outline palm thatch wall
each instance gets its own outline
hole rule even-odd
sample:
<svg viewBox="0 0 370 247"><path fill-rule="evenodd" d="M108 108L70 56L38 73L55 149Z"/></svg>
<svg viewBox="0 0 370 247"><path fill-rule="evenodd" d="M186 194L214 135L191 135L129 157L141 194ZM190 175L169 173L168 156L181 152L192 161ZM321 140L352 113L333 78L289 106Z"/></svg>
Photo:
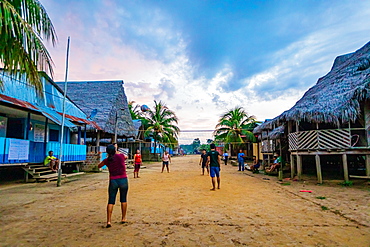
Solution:
<svg viewBox="0 0 370 247"><path fill-rule="evenodd" d="M304 95L293 107L270 121L266 122L259 126L255 132L259 132L263 129L271 129L273 125L278 126L282 123L287 122L291 120L318 123L326 123L338 125L342 123L353 122L361 115L361 105L370 98L370 42L355 52L337 57L330 72L326 75L318 80L315 86L309 89Z"/></svg>

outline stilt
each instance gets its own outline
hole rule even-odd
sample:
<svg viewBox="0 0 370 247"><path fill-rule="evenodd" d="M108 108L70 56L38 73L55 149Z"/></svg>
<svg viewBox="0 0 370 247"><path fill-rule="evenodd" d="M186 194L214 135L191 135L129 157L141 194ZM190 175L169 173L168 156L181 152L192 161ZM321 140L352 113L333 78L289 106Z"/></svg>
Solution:
<svg viewBox="0 0 370 247"><path fill-rule="evenodd" d="M366 155L366 176L368 176L369 178L370 174L370 155Z"/></svg>
<svg viewBox="0 0 370 247"><path fill-rule="evenodd" d="M344 178L345 182L349 182L348 168L347 161L347 155L345 152L342 156L343 166Z"/></svg>
<svg viewBox="0 0 370 247"><path fill-rule="evenodd" d="M290 157L291 169L291 177L293 180L295 173L295 166L294 161L294 157L291 153Z"/></svg>
<svg viewBox="0 0 370 247"><path fill-rule="evenodd" d="M315 156L316 163L317 177L318 184L322 184L322 174L321 170L320 157L317 153Z"/></svg>
<svg viewBox="0 0 370 247"><path fill-rule="evenodd" d="M98 129L96 139L96 146L99 147L100 145L100 132Z"/></svg>
<svg viewBox="0 0 370 247"><path fill-rule="evenodd" d="M28 172L27 171L23 171L25 172L24 181L26 183L28 183Z"/></svg>
<svg viewBox="0 0 370 247"><path fill-rule="evenodd" d="M301 180L302 172L302 157L303 156L297 155L297 172L298 180Z"/></svg>

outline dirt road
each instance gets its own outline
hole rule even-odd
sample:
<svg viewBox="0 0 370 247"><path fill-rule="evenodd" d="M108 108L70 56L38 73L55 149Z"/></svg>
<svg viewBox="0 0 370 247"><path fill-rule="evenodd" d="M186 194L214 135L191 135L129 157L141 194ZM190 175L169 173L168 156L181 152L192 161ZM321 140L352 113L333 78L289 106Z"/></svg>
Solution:
<svg viewBox="0 0 370 247"><path fill-rule="evenodd" d="M283 186L276 183L276 179L264 180L263 175L251 176L250 172L236 172L237 168L230 166L222 166L222 175L221 189L214 192L209 190L211 186L209 176L201 176L197 156L174 158L170 173L160 173L160 163L146 164L148 168L141 171L141 178L133 179L132 170L129 170L128 225L120 225L120 208L118 202L114 208L112 228L105 229L108 173L102 173L85 175L65 183L59 188L55 187L55 182L0 188L0 246L189 246L366 246L370 246L370 228L367 224L369 217L369 190L349 190L342 193L330 191L318 193L306 194L299 193L301 184L294 186ZM317 196L325 196L330 200L330 193L335 193L341 196L346 195L343 201L353 200L357 207L352 214L335 208L345 207L333 198L328 208L322 207Z"/></svg>

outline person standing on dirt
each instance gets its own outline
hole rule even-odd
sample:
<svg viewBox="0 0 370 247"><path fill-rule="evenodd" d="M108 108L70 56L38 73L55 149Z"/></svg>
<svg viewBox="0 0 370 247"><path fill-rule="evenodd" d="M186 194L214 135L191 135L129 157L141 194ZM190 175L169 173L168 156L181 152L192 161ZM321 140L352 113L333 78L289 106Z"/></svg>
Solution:
<svg viewBox="0 0 370 247"><path fill-rule="evenodd" d="M165 151L162 157L162 171L161 171L163 174L164 168L165 166L167 169L168 174L169 172L169 163L171 162L171 158L168 152L166 151Z"/></svg>
<svg viewBox="0 0 370 247"><path fill-rule="evenodd" d="M205 169L206 167L207 171L207 174L209 174L209 169L207 163L207 154L205 149L203 149L202 152L201 157L199 163L200 166L201 164L202 168L202 175L204 175Z"/></svg>
<svg viewBox="0 0 370 247"><path fill-rule="evenodd" d="M106 149L107 155L108 153L108 158L104 159L98 166L100 168L106 165L109 170L109 178L110 178L109 182L108 193L109 197L107 207L107 223L106 228L111 227L111 218L114 205L116 200L116 196L119 188L120 192L120 196L121 208L122 216L121 223L126 223L127 201L128 185L128 181L127 177L125 160L127 159L127 155L116 153L116 149L114 145L109 145Z"/></svg>
<svg viewBox="0 0 370 247"><path fill-rule="evenodd" d="M239 167L238 171L244 171L245 167L244 166L244 157L245 155L241 149L240 148L238 155L237 155Z"/></svg>
<svg viewBox="0 0 370 247"><path fill-rule="evenodd" d="M229 156L229 155L226 150L225 153L223 155L225 165L227 165L228 160Z"/></svg>
<svg viewBox="0 0 370 247"><path fill-rule="evenodd" d="M217 183L218 187L216 188L220 189L220 166L221 160L220 155L218 151L216 151L216 147L215 144L212 143L210 146L211 150L207 153L207 164L209 165L211 181L212 181L212 186L214 186L210 189L213 191L215 191L216 179L217 176Z"/></svg>
<svg viewBox="0 0 370 247"><path fill-rule="evenodd" d="M140 178L139 175L140 166L142 165L142 158L140 152L140 150L137 150L135 155L134 156L134 178Z"/></svg>

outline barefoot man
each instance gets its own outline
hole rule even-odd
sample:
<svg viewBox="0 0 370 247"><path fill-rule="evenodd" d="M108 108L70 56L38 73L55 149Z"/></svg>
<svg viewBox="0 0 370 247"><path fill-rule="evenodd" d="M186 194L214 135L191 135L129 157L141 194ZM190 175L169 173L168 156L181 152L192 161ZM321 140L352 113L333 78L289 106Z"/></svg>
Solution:
<svg viewBox="0 0 370 247"><path fill-rule="evenodd" d="M219 152L215 150L215 144L211 143L213 144L210 145L211 151L208 152L207 157L207 163L209 166L211 179L213 188L210 190L215 191L216 179L217 176L217 183L218 187L216 188L220 189L220 165L221 161Z"/></svg>
<svg viewBox="0 0 370 247"><path fill-rule="evenodd" d="M209 169L207 163L207 154L205 149L203 149L202 152L201 157L199 163L200 166L201 164L202 168L202 174L203 176L206 168L207 170L207 174L209 174Z"/></svg>

